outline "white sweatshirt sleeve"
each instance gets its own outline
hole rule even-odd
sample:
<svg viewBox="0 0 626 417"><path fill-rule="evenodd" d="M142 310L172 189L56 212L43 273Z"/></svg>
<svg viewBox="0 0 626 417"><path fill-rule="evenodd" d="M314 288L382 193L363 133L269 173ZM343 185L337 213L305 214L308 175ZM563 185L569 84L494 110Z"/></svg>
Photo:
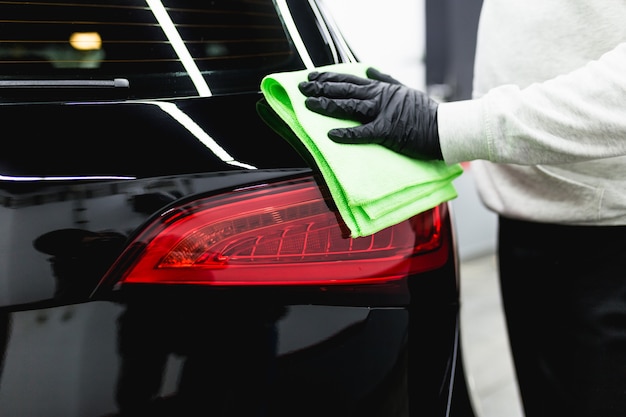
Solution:
<svg viewBox="0 0 626 417"><path fill-rule="evenodd" d="M523 89L510 84L494 88L480 98L456 102L440 103L438 111L439 133L444 160L450 164L478 159L523 165L555 164L626 155L626 42L596 60L579 69L544 82L532 84Z"/></svg>

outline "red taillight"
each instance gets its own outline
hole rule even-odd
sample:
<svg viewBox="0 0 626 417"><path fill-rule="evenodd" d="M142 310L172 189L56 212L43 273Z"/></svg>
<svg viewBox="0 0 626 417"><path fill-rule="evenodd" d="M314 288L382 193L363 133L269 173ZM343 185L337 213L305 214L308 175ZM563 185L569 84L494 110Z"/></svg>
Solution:
<svg viewBox="0 0 626 417"><path fill-rule="evenodd" d="M122 255L123 263L129 266L121 275L120 283L199 284L221 286L367 284L400 279L409 274L436 268L447 260L447 251L442 246L441 206L367 237L347 238L334 212L330 209L312 178L244 189L195 201L168 211L141 233L129 247L141 247L140 251L133 250Z"/></svg>

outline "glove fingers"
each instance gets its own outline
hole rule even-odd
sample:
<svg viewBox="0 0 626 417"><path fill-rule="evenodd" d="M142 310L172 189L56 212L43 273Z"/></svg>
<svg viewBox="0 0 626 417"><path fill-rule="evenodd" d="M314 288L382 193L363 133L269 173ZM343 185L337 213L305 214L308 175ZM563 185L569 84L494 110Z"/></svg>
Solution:
<svg viewBox="0 0 626 417"><path fill-rule="evenodd" d="M376 95L369 86L355 84L347 82L332 82L311 81L299 83L298 87L301 93L307 96L322 96L330 98L341 99L353 98L358 99L368 99L372 98Z"/></svg>
<svg viewBox="0 0 626 417"><path fill-rule="evenodd" d="M298 86L300 91L307 96L322 96L341 99L344 98L368 99L374 95L370 87L374 81L368 79L349 74L330 72L311 72L308 76L309 82L301 82Z"/></svg>
<svg viewBox="0 0 626 417"><path fill-rule="evenodd" d="M308 74L308 81L329 82L344 82L353 84L358 85L366 85L371 84L371 80L361 77L350 74L339 73L333 72L312 72Z"/></svg>
<svg viewBox="0 0 626 417"><path fill-rule="evenodd" d="M345 119L354 120L363 123L370 121L376 116L376 106L372 101L355 99L330 99L326 97L308 97L305 101L305 106L310 110L323 115L341 119Z"/></svg>

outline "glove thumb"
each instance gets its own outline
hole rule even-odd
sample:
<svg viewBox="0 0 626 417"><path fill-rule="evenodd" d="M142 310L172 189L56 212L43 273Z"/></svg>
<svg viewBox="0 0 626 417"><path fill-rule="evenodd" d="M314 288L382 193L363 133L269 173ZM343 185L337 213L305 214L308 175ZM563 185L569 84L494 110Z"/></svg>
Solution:
<svg viewBox="0 0 626 417"><path fill-rule="evenodd" d="M401 82L389 75L381 72L375 68L371 67L370 67L366 70L366 74L368 78L375 80L398 85L402 84Z"/></svg>

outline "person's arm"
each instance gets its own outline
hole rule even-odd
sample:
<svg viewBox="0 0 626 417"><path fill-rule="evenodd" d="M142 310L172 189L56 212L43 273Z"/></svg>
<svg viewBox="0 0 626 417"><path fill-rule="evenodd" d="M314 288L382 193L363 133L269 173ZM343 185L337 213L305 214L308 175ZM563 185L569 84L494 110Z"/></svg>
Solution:
<svg viewBox="0 0 626 417"><path fill-rule="evenodd" d="M496 87L479 99L445 103L438 105L438 124L440 144L444 161L451 163L482 159L498 162L529 165L546 163L555 164L626 155L626 42L595 61L577 70L542 83L533 84L523 89L510 85Z"/></svg>

